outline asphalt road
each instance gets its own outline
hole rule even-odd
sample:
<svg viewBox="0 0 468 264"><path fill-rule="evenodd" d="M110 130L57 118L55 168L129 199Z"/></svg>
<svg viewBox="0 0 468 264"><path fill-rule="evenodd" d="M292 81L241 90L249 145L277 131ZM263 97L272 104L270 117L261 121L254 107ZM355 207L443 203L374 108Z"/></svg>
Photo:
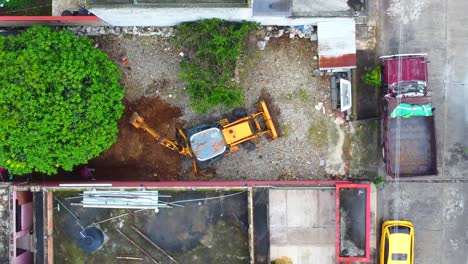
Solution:
<svg viewBox="0 0 468 264"><path fill-rule="evenodd" d="M436 263L447 264L468 264L468 207L468 169L468 29L465 25L468 7L468 0L381 0L379 8L380 12L380 33L379 50L380 54L427 52L431 62L429 66L429 86L433 93L436 123L438 165L439 171L438 176L406 178L394 183L390 177L379 194L379 208L378 219L381 221L392 218L408 219L415 224L415 263L426 264Z"/></svg>

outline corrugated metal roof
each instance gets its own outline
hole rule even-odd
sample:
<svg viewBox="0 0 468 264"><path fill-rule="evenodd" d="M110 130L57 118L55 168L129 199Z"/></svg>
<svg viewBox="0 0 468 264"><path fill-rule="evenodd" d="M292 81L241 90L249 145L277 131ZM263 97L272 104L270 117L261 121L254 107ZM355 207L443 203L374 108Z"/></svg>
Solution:
<svg viewBox="0 0 468 264"><path fill-rule="evenodd" d="M320 70L324 70L342 68L356 68L356 55L355 32L355 20L351 18L349 19L344 19L336 21L326 21L318 22L317 28L318 42L319 66Z"/></svg>

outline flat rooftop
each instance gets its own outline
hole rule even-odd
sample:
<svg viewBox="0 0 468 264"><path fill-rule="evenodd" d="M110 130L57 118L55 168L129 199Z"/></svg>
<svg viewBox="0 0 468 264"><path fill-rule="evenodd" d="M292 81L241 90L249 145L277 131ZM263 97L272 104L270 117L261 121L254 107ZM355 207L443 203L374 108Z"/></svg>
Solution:
<svg viewBox="0 0 468 264"><path fill-rule="evenodd" d="M336 232L335 223L335 190L326 189L320 190L308 189L310 190L298 190L294 189L286 190L277 190L273 189L269 191L269 204L270 242L270 256L272 261L283 258L289 258L293 263L298 264L314 263L329 264L336 263L335 258L335 236Z"/></svg>
<svg viewBox="0 0 468 264"><path fill-rule="evenodd" d="M142 233L180 263L240 263L245 263L249 260L247 202L247 191L161 191L160 195L171 195L166 198L161 197L160 200L171 201L185 201L171 208L160 208L158 213L151 209L139 210L96 208L86 208L76 205L81 199L76 197L79 192L53 192L56 199L55 204L61 210L54 210L54 260L59 263L67 263L67 260L76 259L82 260L86 263L105 263L123 256L134 256L145 259L146 263L151 263L151 257L162 263L168 263L168 258L142 237L134 228ZM85 227L96 226L103 231L106 237L105 241L101 248L90 254L83 251L79 246L81 226ZM145 255L137 246L128 240L125 235L146 251L150 256ZM68 210L68 209L79 218L79 223Z"/></svg>

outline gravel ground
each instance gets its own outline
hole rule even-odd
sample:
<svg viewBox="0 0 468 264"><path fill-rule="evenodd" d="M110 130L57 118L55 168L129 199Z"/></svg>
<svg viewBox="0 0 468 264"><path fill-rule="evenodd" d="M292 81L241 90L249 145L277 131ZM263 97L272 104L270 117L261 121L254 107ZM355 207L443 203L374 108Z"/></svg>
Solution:
<svg viewBox="0 0 468 264"><path fill-rule="evenodd" d="M317 111L314 106L320 102L325 102L329 95L329 82L321 76L314 76L312 71L318 68L318 60L313 60L317 53L317 42L304 39L291 39L287 37L271 38L264 51L259 51L256 47L256 39L249 41L249 55L240 71L240 80L245 89L246 105L249 109L264 94L269 95L273 102L272 108L276 108L280 111L276 121L282 131L283 136L273 141L262 140L255 151L249 152L243 149L215 164L217 174L220 179L250 179L254 180L269 179L321 179L328 178L330 174L337 175L344 174L344 164L342 160L342 143L344 139L343 132L334 123L328 112L324 115L322 110Z"/></svg>
<svg viewBox="0 0 468 264"><path fill-rule="evenodd" d="M270 142L265 139L259 141L256 150L249 152L242 148L214 165L216 169L216 179L224 180L250 179L254 180L299 179L327 179L347 174L346 159L350 156L342 151L348 152L350 134L347 126L339 126L334 123L335 115L329 109L329 87L328 80L322 76L314 76L313 71L318 68L317 51L317 42L306 39L290 39L288 35L280 38L271 38L263 51L257 48L257 37L253 36L248 40L248 51L239 64L236 78L245 88L245 106L250 113L255 112L254 105L261 97L267 97L271 99L273 112L278 112L275 117L279 128L283 133L282 137ZM204 122L213 122L221 119L227 110L219 109L203 116L194 112L190 109L183 82L178 79L179 63L182 59L181 50L175 49L169 38L157 36L126 35L106 35L94 37L98 47L108 53L112 59L120 65L127 90L126 99L133 102L144 96L157 96L182 110L181 120L185 129ZM316 110L315 105L320 102L324 102L324 109ZM190 162L185 162L184 167L190 166Z"/></svg>

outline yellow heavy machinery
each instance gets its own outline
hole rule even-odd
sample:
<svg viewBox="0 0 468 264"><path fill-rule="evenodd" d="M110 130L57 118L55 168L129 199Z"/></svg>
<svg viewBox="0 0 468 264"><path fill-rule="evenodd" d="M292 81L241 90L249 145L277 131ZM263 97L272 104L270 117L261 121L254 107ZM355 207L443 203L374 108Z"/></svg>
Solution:
<svg viewBox="0 0 468 264"><path fill-rule="evenodd" d="M183 141L181 142L175 140L167 139L162 137L145 123L144 119L135 112L130 119L130 124L147 132L156 139L159 144L184 155L191 157L194 165L194 173L197 174L198 168L204 168L219 160L227 154L237 151L242 143L246 143L263 135L267 135L270 140L276 139L278 135L265 101L257 102L258 112L250 115L237 112L237 118L231 122L226 118L221 120L215 124L203 124L187 130L185 132L180 129L177 130Z"/></svg>

